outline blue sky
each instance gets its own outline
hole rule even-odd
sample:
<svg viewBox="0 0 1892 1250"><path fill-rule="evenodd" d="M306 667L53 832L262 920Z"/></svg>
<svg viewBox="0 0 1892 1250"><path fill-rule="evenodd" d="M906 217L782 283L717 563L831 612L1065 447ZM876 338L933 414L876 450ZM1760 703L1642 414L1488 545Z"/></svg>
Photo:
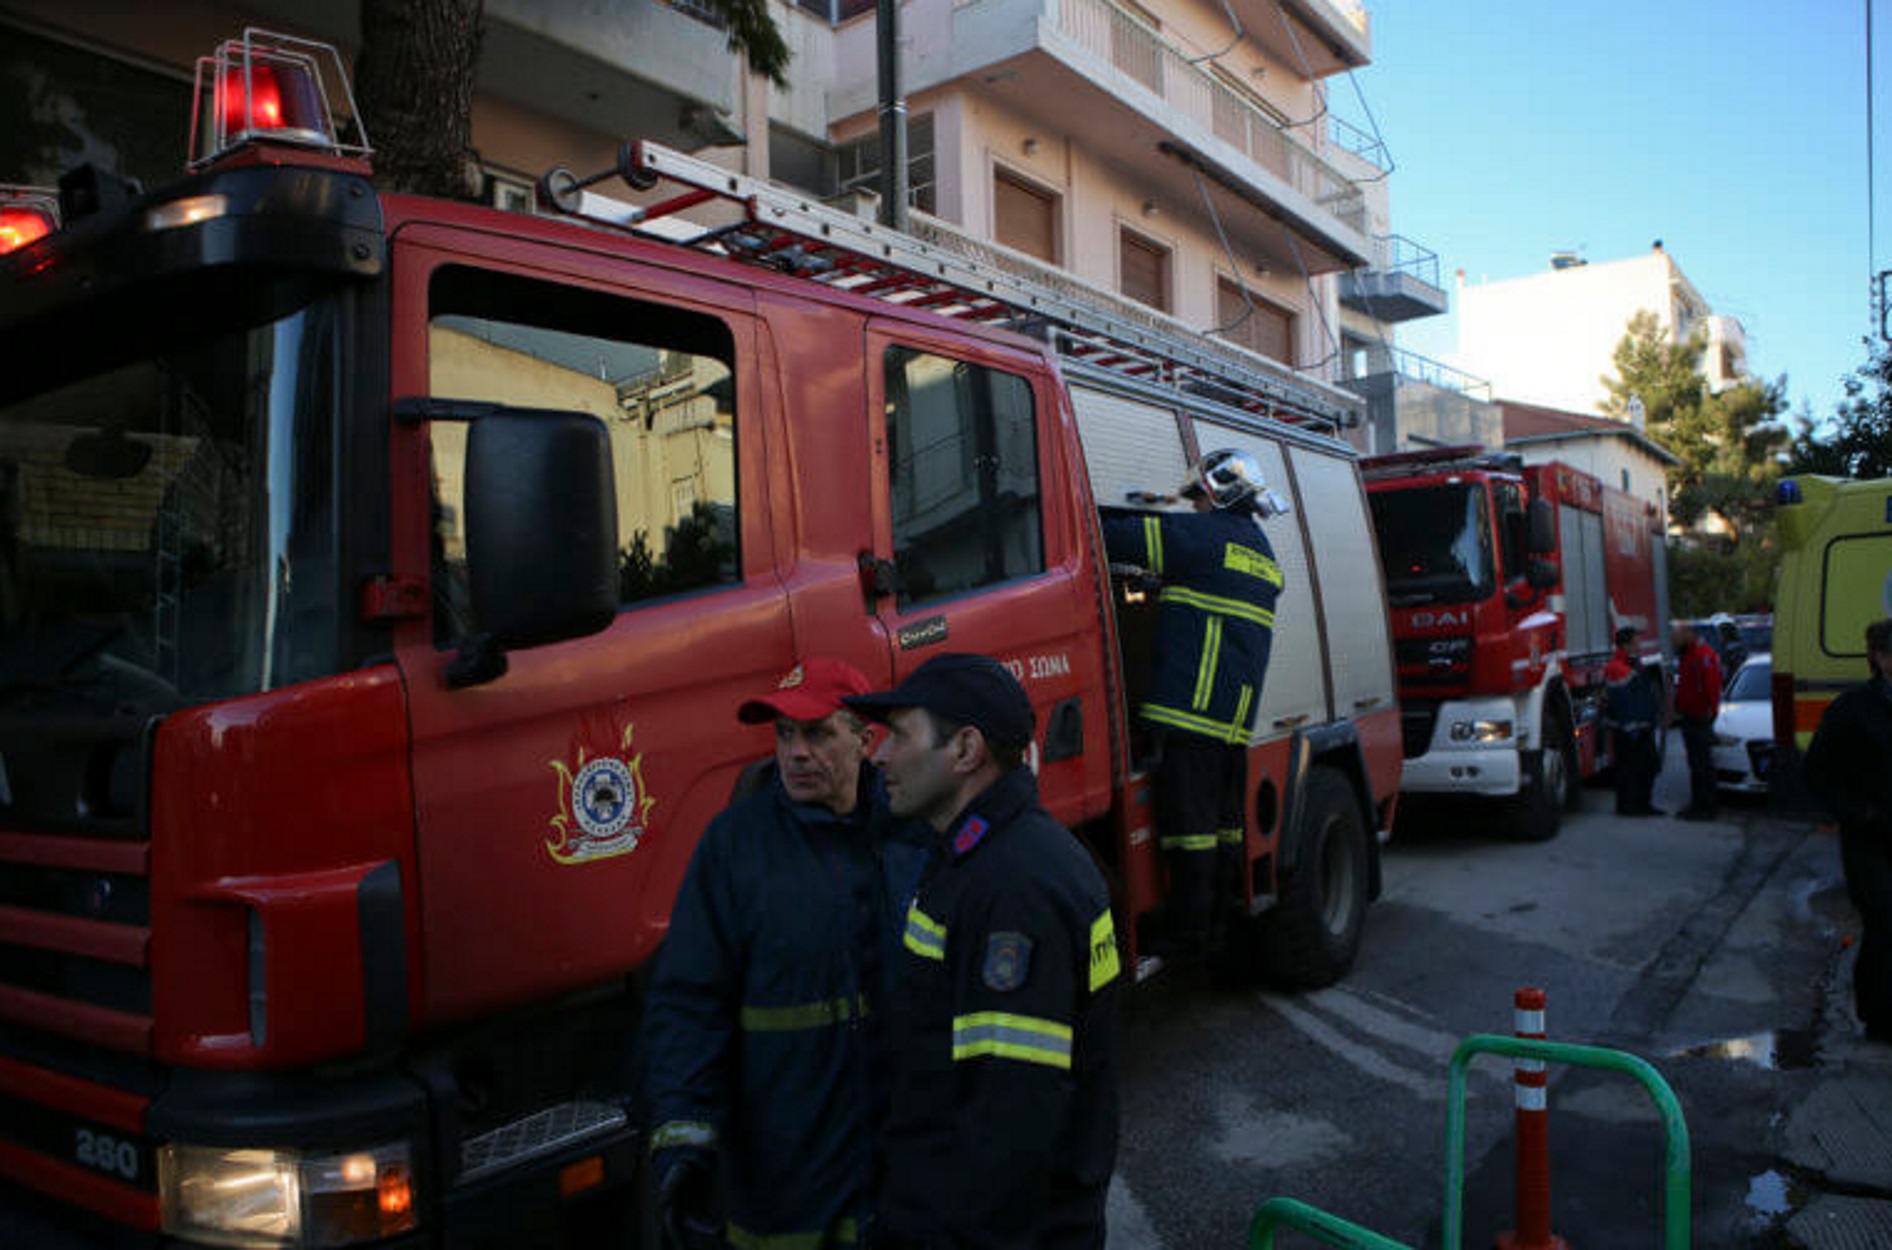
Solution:
<svg viewBox="0 0 1892 1250"><path fill-rule="evenodd" d="M1546 268L1551 251L1574 248L1594 263L1640 254L1657 238L1714 310L1740 318L1747 333L1750 372L1772 379L1785 374L1791 411L1828 416L1843 393L1840 379L1867 359L1870 274L1892 263L1891 117L1877 116L1877 256L1868 255L1865 0L1811 0L1793 5L1757 0L1593 0L1571 5L1518 0L1369 0L1373 63L1355 76L1396 166L1391 185L1393 230L1439 252L1445 286L1462 267L1469 282L1526 276ZM1401 346L1449 361L1456 334L1450 314L1402 325ZM1880 2L1873 13L1874 93L1883 98L1891 72L1892 6ZM1352 84L1331 79L1333 108L1349 121L1361 118Z"/></svg>

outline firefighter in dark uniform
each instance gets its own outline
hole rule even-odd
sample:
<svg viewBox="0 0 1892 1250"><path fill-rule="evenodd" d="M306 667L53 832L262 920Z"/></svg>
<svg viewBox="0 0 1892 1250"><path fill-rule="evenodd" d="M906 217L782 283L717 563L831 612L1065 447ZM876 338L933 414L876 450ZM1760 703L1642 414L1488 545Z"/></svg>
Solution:
<svg viewBox="0 0 1892 1250"><path fill-rule="evenodd" d="M930 659L893 690L846 702L890 727L879 755L894 813L927 821L939 835L907 917L895 1002L895 1083L876 1247L934 1250L1100 1250L1105 1241L1104 1206L1118 1142L1117 1015L1122 976L1107 887L1084 847L1039 806L1035 777L1023 761L1035 724L1030 702L1014 676L987 657L949 654Z"/></svg>
<svg viewBox="0 0 1892 1250"><path fill-rule="evenodd" d="M1824 712L1805 755L1804 770L1808 790L1838 822L1844 877L1848 893L1860 917L1862 933L1854 969L1854 1010L1871 1038L1892 1043L1892 619L1881 619L1866 627L1865 645L1872 678L1864 685L1839 695Z"/></svg>
<svg viewBox="0 0 1892 1250"><path fill-rule="evenodd" d="M720 1247L809 1250L858 1245L871 1217L892 1074L888 1007L906 904L927 858L927 830L892 817L869 755L873 730L840 699L872 688L865 676L842 661L812 657L785 676L776 690L741 707L740 720L775 724L774 776L716 816L702 837L676 901L647 1002L645 1032L657 1214L664 1244L686 1250Z"/></svg>
<svg viewBox="0 0 1892 1250"><path fill-rule="evenodd" d="M1264 489L1260 467L1250 455L1223 449L1203 457L1180 492L1194 504L1194 513L1106 515L1102 523L1109 558L1145 569L1161 582L1150 694L1136 711L1157 735L1156 797L1158 841L1168 863L1170 884L1164 931L1151 945L1152 953L1187 959L1206 948L1216 918L1218 876L1226 882L1244 857L1246 755L1271 649L1275 606L1284 581L1260 520L1282 509Z"/></svg>

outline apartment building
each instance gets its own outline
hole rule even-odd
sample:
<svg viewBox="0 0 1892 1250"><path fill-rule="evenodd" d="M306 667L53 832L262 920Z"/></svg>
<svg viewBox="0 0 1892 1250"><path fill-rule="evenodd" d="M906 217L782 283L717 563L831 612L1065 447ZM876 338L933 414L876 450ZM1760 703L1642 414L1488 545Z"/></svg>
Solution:
<svg viewBox="0 0 1892 1250"><path fill-rule="evenodd" d="M906 0L899 44L908 120L908 177L915 228L969 239L998 261L1121 299L1143 317L1166 318L1251 350L1282 374L1363 411L1361 379L1389 359L1399 321L1444 310L1435 255L1392 232L1375 141L1338 123L1326 106L1330 81L1370 60L1368 15L1349 0ZM644 136L869 212L880 172L876 22L872 0L776 0L771 9L794 54L785 88L749 74L699 0L487 0L472 140L493 202L530 212L532 179L556 164L587 173L611 167L620 140ZM349 58L358 36L358 0L173 0L159 7L128 0L0 0L0 80L13 82L20 118L0 117L20 139L0 156L0 180L47 180L80 155L152 181L182 165L192 62L248 23L338 43ZM1371 450L1386 450L1396 431L1369 424L1354 436Z"/></svg>
<svg viewBox="0 0 1892 1250"><path fill-rule="evenodd" d="M1658 240L1646 254L1593 264L1569 252L1554 254L1547 270L1521 278L1462 285L1458 292L1458 365L1489 380L1497 396L1543 407L1594 414L1608 395L1601 379L1615 373L1613 355L1634 313L1650 311L1671 341L1680 342L1699 331L1705 344L1700 366L1712 390L1739 384L1747 375L1745 340L1739 321L1714 311Z"/></svg>

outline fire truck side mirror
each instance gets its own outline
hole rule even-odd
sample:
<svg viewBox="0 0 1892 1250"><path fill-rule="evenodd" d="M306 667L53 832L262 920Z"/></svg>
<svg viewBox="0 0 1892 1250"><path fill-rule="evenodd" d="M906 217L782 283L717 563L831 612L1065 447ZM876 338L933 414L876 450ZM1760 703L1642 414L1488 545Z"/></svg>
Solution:
<svg viewBox="0 0 1892 1250"><path fill-rule="evenodd" d="M1532 555L1548 555L1556 552L1556 539L1554 517L1549 501L1542 498L1532 499L1527 509L1528 529L1528 553Z"/></svg>
<svg viewBox="0 0 1892 1250"><path fill-rule="evenodd" d="M1537 557L1528 562L1526 573L1527 585L1536 590L1545 590L1555 586L1559 579L1559 568L1555 562Z"/></svg>
<svg viewBox="0 0 1892 1250"><path fill-rule="evenodd" d="M615 617L619 602L616 497L608 434L598 417L571 411L504 409L481 412L469 426L465 467L465 516L468 581L476 617L497 645L507 649L532 647L588 635L604 629Z"/></svg>

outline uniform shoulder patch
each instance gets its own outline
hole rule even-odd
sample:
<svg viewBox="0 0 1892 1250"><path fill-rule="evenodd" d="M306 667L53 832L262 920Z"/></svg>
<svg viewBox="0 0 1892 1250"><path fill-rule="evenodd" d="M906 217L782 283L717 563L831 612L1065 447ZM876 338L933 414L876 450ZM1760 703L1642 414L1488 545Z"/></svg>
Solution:
<svg viewBox="0 0 1892 1250"><path fill-rule="evenodd" d="M988 935L982 971L983 983L996 992L1010 992L1023 987L1029 975L1032 941L1025 933L996 931Z"/></svg>

